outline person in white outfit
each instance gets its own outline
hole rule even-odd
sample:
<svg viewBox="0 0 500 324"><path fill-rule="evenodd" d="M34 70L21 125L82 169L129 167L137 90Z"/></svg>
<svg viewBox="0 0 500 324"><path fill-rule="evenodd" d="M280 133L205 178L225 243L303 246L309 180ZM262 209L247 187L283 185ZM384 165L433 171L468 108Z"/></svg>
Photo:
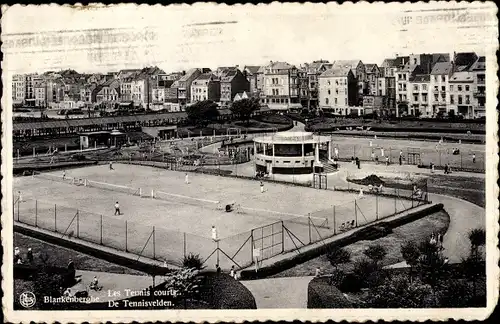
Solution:
<svg viewBox="0 0 500 324"><path fill-rule="evenodd" d="M189 184L189 178L188 173L185 173L185 184Z"/></svg>
<svg viewBox="0 0 500 324"><path fill-rule="evenodd" d="M260 189L261 193L264 193L264 185L262 181L260 183Z"/></svg>
<svg viewBox="0 0 500 324"><path fill-rule="evenodd" d="M212 239L215 241L219 240L218 239L218 235L217 230L215 226L212 226L211 231Z"/></svg>

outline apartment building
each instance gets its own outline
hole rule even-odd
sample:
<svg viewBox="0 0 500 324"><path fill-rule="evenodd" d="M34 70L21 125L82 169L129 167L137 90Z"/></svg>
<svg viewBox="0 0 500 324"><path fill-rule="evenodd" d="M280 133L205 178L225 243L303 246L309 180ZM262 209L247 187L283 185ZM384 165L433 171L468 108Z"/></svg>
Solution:
<svg viewBox="0 0 500 324"><path fill-rule="evenodd" d="M356 100L356 105L362 106L363 102L362 98L364 94L368 94L368 87L366 77L366 70L365 66L361 60L338 60L333 63L333 68L350 68L352 71L354 76L357 80L358 85L357 90L358 94Z"/></svg>
<svg viewBox="0 0 500 324"><path fill-rule="evenodd" d="M12 80L12 96L13 104L21 105L24 104L26 85L26 80L25 75L15 74L17 75L13 75Z"/></svg>
<svg viewBox="0 0 500 324"><path fill-rule="evenodd" d="M231 105L230 104L237 93L246 92L250 90L250 83L247 78L239 69L231 69L222 74L220 78L220 101L223 106Z"/></svg>
<svg viewBox="0 0 500 324"><path fill-rule="evenodd" d="M447 108L449 105L449 100L448 85L449 79L453 72L453 66L454 66L452 62L437 62L434 66L430 74L429 94L430 106L430 113L426 114L427 117L435 117L439 112L444 113L448 113Z"/></svg>
<svg viewBox="0 0 500 324"><path fill-rule="evenodd" d="M368 95L375 96L379 96L379 83L378 81L381 75L381 72L377 64L365 64L366 82L367 89L366 94Z"/></svg>
<svg viewBox="0 0 500 324"><path fill-rule="evenodd" d="M121 89L119 81L115 79L107 81L101 85L97 86L93 92L95 93L95 99L96 104L100 105L107 108L113 108L117 107L120 103L120 89ZM124 103L127 104L129 103Z"/></svg>
<svg viewBox="0 0 500 324"><path fill-rule="evenodd" d="M449 114L461 115L465 118L474 118L475 116L473 101L473 95L476 88L474 81L474 73L469 71L463 71L461 72L456 72L450 77L449 82L450 103L448 111Z"/></svg>
<svg viewBox="0 0 500 324"><path fill-rule="evenodd" d="M307 105L308 109L314 109L318 108L319 104L319 84L318 82L319 76L327 70L332 68L333 64L328 61L324 60L318 60L306 65L308 81L308 91L309 93Z"/></svg>
<svg viewBox="0 0 500 324"><path fill-rule="evenodd" d="M358 94L358 83L350 67L332 67L321 74L318 79L319 99L319 104L320 108L326 111L330 111L337 114L346 115L351 114L351 108L357 104Z"/></svg>
<svg viewBox="0 0 500 324"><path fill-rule="evenodd" d="M411 76L409 82L410 91L409 100L409 114L413 116L428 116L432 115L432 109L429 102L429 96L430 74L425 74L423 75L419 75Z"/></svg>
<svg viewBox="0 0 500 324"><path fill-rule="evenodd" d="M252 97L259 98L262 90L263 80L263 76L264 72L261 66L245 66L243 72L246 76L248 81L249 81L249 92Z"/></svg>
<svg viewBox="0 0 500 324"><path fill-rule="evenodd" d="M264 96L261 100L262 104L267 104L270 109L279 110L288 110L286 109L301 107L299 100L299 79L298 70L295 66L285 62L271 62L265 67L264 78L264 85L263 89Z"/></svg>
<svg viewBox="0 0 500 324"><path fill-rule="evenodd" d="M474 81L473 105L474 109L474 117L477 118L486 116L485 106L486 100L485 76L486 68L485 63L486 65L485 56L480 56L476 61L470 68L471 73L473 73Z"/></svg>
<svg viewBox="0 0 500 324"><path fill-rule="evenodd" d="M221 84L220 79L216 77L212 72L202 74L195 79L191 84L191 90L190 88L191 97L190 102L196 102L210 100L214 102L219 102L221 93Z"/></svg>
<svg viewBox="0 0 500 324"><path fill-rule="evenodd" d="M177 80L172 84L171 88L178 89L175 91L171 91L167 94L167 98L169 102L174 102L173 94L176 93L177 97L175 99L177 103L179 103L180 107L185 107L186 103L190 101L192 97L191 92L191 88L192 82L202 74L202 69L194 68L187 71L181 78Z"/></svg>

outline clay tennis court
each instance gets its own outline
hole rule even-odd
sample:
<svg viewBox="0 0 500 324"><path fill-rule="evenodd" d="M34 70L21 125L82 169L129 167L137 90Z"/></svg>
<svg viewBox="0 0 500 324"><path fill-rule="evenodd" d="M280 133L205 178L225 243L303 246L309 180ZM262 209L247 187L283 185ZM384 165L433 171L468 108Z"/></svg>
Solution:
<svg viewBox="0 0 500 324"><path fill-rule="evenodd" d="M334 227L338 229L342 223L354 220L355 214L357 224L362 225L375 220L410 208L411 204L384 197L366 196L360 200L357 194L272 183L264 183L265 192L261 194L259 181L192 173L188 174L189 185L185 183L185 173L149 167L115 163L112 170L106 165L67 170L63 181L61 171L33 176L18 177L14 179L14 197L20 190L23 201L14 206L14 219L27 224L58 232L63 236L78 237L85 240L132 252L142 256L158 258L178 265L185 254L194 253L205 259L215 250L217 244L211 240L211 227L216 226L220 240L219 247L226 255L219 257L227 260L208 261L210 267L219 262L222 267L229 267L235 260L239 266L252 262L252 246L262 248L261 257L270 256L333 235ZM233 203L242 207L237 211L227 212L217 207ZM119 202L122 215L114 215L114 202ZM76 185L72 179L84 179L87 185ZM282 230L281 221L288 231ZM151 190L156 198L151 198Z"/></svg>

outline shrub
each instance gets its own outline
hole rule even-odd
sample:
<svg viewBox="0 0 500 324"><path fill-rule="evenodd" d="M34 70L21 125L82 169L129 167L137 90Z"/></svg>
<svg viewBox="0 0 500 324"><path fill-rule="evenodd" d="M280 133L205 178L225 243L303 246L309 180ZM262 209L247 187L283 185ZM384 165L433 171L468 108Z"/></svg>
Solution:
<svg viewBox="0 0 500 324"><path fill-rule="evenodd" d="M369 246L363 253L374 262L377 263L383 260L387 253L385 247L379 244Z"/></svg>
<svg viewBox="0 0 500 324"><path fill-rule="evenodd" d="M197 254L189 253L188 255L184 257L183 262L183 267L190 269L192 269L201 270L205 268L204 263L201 257Z"/></svg>
<svg viewBox="0 0 500 324"><path fill-rule="evenodd" d="M383 282L384 277L384 273L382 272L380 267L377 263L365 258L359 260L354 263L353 273L358 279L360 283L361 287L375 287L379 285Z"/></svg>
<svg viewBox="0 0 500 324"><path fill-rule="evenodd" d="M336 270L339 264L344 264L350 262L351 256L350 252L343 248L335 248L333 249L327 253L327 258L332 266L333 266Z"/></svg>

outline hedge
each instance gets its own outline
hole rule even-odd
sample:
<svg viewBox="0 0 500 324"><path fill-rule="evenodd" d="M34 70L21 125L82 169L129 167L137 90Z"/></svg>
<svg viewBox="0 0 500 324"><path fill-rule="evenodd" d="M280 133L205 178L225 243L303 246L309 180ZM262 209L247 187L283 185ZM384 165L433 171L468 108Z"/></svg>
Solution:
<svg viewBox="0 0 500 324"><path fill-rule="evenodd" d="M311 280L308 285L307 308L309 309L314 308L318 309L327 308L331 309L332 308L353 308L355 305L346 299L342 292L337 288L329 283L329 279L326 277L316 277Z"/></svg>
<svg viewBox="0 0 500 324"><path fill-rule="evenodd" d="M76 162L61 162L52 164L44 163L32 163L20 165L14 165L13 170L13 175L31 175L35 171L59 170L61 169L76 168L98 164L98 161L80 161Z"/></svg>

